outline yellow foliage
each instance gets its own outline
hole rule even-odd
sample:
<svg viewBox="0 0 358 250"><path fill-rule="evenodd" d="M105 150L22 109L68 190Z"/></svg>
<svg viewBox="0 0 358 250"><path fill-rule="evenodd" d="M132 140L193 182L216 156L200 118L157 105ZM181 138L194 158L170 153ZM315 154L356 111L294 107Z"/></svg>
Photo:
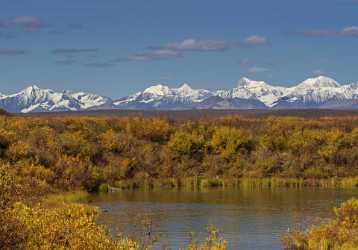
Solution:
<svg viewBox="0 0 358 250"><path fill-rule="evenodd" d="M30 144L26 141L18 141L15 143L10 145L10 146L6 153L8 157L12 160L18 160L26 158L29 158L33 152L33 149Z"/></svg>
<svg viewBox="0 0 358 250"><path fill-rule="evenodd" d="M14 218L21 227L16 229L22 231L17 234L22 236L23 242L18 242L17 249L40 250L67 249L101 249L105 250L109 249L128 250L134 250L138 249L137 244L131 240L123 239L117 242L111 239L103 228L96 225L95 221L98 211L91 207L83 205L73 204L63 204L57 207L49 209L38 205L34 207L29 207L22 203L16 203L12 209L6 212L7 218Z"/></svg>
<svg viewBox="0 0 358 250"><path fill-rule="evenodd" d="M285 249L298 250L349 250L358 249L358 199L353 199L343 203L339 208L334 209L336 218L318 226L313 227L304 232L296 231L283 237L283 241Z"/></svg>
<svg viewBox="0 0 358 250"><path fill-rule="evenodd" d="M198 155L203 153L205 141L203 135L200 134L195 131L191 132L179 131L173 134L170 138L169 142L168 143L168 147L174 152L180 154L192 156Z"/></svg>
<svg viewBox="0 0 358 250"><path fill-rule="evenodd" d="M100 141L102 148L108 151L114 151L118 150L119 146L119 139L116 133L111 129L107 131L100 136Z"/></svg>
<svg viewBox="0 0 358 250"><path fill-rule="evenodd" d="M253 147L253 143L251 138L249 134L240 129L236 128L224 127L220 127L215 129L211 141L211 146L213 147L214 151L220 154L225 158L228 158L233 155L237 153L240 148L247 151L251 151Z"/></svg>
<svg viewBox="0 0 358 250"><path fill-rule="evenodd" d="M208 235L204 242L203 243L199 243L193 242L187 247L187 250L227 250L228 246L226 241L219 237L219 233L217 229L214 227L210 225L209 227L208 225Z"/></svg>

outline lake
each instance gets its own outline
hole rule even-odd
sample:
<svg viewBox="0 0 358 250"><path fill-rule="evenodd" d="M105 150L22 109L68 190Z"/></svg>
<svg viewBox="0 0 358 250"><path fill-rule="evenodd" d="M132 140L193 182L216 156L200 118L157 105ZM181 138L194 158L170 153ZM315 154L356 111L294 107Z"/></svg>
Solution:
<svg viewBox="0 0 358 250"><path fill-rule="evenodd" d="M139 235L150 230L152 235L159 235L159 241L153 249L159 249L165 245L170 245L172 250L185 247L192 238L191 232L195 232L199 240L204 237L207 225L212 224L220 230L221 234L229 243L229 249L252 250L260 249L267 250L283 249L280 243L280 235L296 228L305 228L311 224L319 222L318 218L326 219L333 216L332 207L337 205L341 202L358 195L358 189L336 189L302 188L298 189L288 188L278 188L274 189L219 189L196 192L167 190L159 191L126 191L91 196L91 204L99 207L103 211L98 222L107 226L114 237L121 231L126 235Z"/></svg>

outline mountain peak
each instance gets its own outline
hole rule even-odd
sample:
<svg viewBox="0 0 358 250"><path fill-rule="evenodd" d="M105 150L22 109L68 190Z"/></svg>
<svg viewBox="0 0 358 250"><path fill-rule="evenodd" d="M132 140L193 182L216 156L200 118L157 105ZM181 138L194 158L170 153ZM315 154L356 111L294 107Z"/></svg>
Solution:
<svg viewBox="0 0 358 250"><path fill-rule="evenodd" d="M34 84L32 85L31 85L24 89L19 93L21 93L26 96L30 97L30 96L34 97L35 96L42 95L46 93L51 92L51 90L46 89L42 89L36 85Z"/></svg>
<svg viewBox="0 0 358 250"><path fill-rule="evenodd" d="M192 88L188 83L184 83L177 89L186 90L192 90Z"/></svg>
<svg viewBox="0 0 358 250"><path fill-rule="evenodd" d="M238 87L243 87L248 86L253 87L264 86L268 86L268 84L266 82L262 81L258 81L250 79L246 77L242 77L238 82L238 84L237 82Z"/></svg>
<svg viewBox="0 0 358 250"><path fill-rule="evenodd" d="M142 92L145 93L157 95L167 95L170 91L169 87L161 84L156 84L158 85L154 85L147 88Z"/></svg>
<svg viewBox="0 0 358 250"><path fill-rule="evenodd" d="M31 85L24 89L24 91L27 91L40 90L40 86L39 88L36 84L32 84L34 85Z"/></svg>
<svg viewBox="0 0 358 250"><path fill-rule="evenodd" d="M320 75L322 76L312 77L314 78L309 78L297 86L299 87L303 87L320 88L326 88L328 87L333 88L340 87L340 84L332 78L324 76Z"/></svg>
<svg viewBox="0 0 358 250"><path fill-rule="evenodd" d="M196 91L193 89L192 88L189 84L185 83L183 84L178 88L175 90L184 95L190 95L194 92Z"/></svg>
<svg viewBox="0 0 358 250"><path fill-rule="evenodd" d="M244 83L248 83L254 81L246 77L241 77L238 82L241 83L246 84Z"/></svg>

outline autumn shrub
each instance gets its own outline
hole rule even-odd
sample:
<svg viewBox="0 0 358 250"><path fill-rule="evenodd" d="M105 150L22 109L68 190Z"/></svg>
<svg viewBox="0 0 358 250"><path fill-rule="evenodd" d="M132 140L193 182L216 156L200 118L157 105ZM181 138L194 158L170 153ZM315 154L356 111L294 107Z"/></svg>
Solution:
<svg viewBox="0 0 358 250"><path fill-rule="evenodd" d="M118 242L111 239L105 229L95 224L95 220L98 212L95 208L84 205L72 204L63 204L56 207L45 208L38 205L30 207L20 202L14 204L13 208L6 210L2 216L6 218L5 225L3 224L6 228L1 229L0 244L2 249L47 249L124 249L137 249L135 242L124 239Z"/></svg>
<svg viewBox="0 0 358 250"><path fill-rule="evenodd" d="M346 202L342 203L340 207L334 209L335 218L320 225L311 227L305 231L295 231L284 236L282 239L285 249L296 250L349 250L358 249L358 199L353 199Z"/></svg>
<svg viewBox="0 0 358 250"><path fill-rule="evenodd" d="M207 227L208 235L204 241L205 242L198 243L197 241L193 240L189 245L186 250L226 250L228 249L228 245L226 241L222 238L219 235L219 231L214 226L210 225Z"/></svg>
<svg viewBox="0 0 358 250"><path fill-rule="evenodd" d="M127 117L120 118L112 117L0 117L0 163L16 166L17 175L30 178L45 187L63 190L83 189L94 191L103 183L113 185L118 182L138 179L185 178L196 176L202 178L270 178L274 177L316 179L358 177L358 117L338 118L324 118L306 119L289 117L247 118L236 116L221 118L209 118L196 121L171 121L161 118Z"/></svg>
<svg viewBox="0 0 358 250"><path fill-rule="evenodd" d="M15 202L20 200L35 201L39 198L50 191L49 187L38 178L29 176L25 177L18 174L18 170L16 166L12 166L8 164L0 164L0 212L1 214L1 209L5 209L11 206Z"/></svg>
<svg viewBox="0 0 358 250"><path fill-rule="evenodd" d="M245 131L237 128L224 127L220 127L215 129L210 144L213 149L213 151L219 154L224 158L228 159L236 155L241 152L245 154L249 153L253 150L255 146L255 142L253 140L251 135Z"/></svg>

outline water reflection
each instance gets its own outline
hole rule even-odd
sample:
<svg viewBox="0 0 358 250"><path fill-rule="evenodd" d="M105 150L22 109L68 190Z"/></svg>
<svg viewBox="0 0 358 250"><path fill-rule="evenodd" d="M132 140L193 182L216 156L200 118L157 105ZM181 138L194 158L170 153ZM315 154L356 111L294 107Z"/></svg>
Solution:
<svg viewBox="0 0 358 250"><path fill-rule="evenodd" d="M174 250L186 245L190 239L190 232L199 232L199 238L203 236L206 225L212 224L219 228L223 233L224 238L228 240L230 249L263 249L268 250L281 249L279 236L297 226L304 227L312 223L317 217L326 218L332 216L332 207L337 205L341 202L357 195L358 189L325 189L303 188L301 189L265 189L257 190L234 189L214 190L198 192L178 191L126 191L118 193L93 196L93 204L100 207L104 212L98 221L110 227L111 232L114 236L119 232L131 234L140 232L141 228L137 226L138 222L138 216L144 215L153 221L152 230L157 234L161 234L161 243L170 245ZM158 243L155 248L161 248Z"/></svg>

